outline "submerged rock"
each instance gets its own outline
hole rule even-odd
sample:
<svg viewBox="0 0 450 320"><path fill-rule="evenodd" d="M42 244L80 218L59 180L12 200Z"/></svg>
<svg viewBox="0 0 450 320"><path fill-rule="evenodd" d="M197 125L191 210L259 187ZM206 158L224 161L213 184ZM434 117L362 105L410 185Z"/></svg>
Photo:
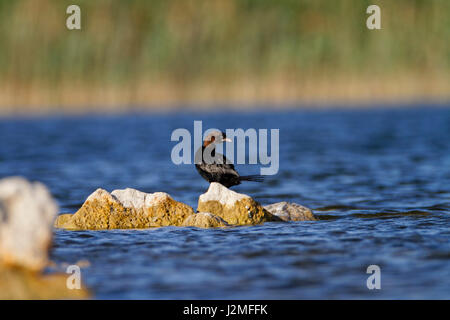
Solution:
<svg viewBox="0 0 450 320"><path fill-rule="evenodd" d="M200 212L189 216L183 223L183 226L189 226L203 228L225 227L230 225L226 222L226 221L219 217L208 212Z"/></svg>
<svg viewBox="0 0 450 320"><path fill-rule="evenodd" d="M68 229L89 229L93 230L110 229L125 229L146 228L168 226L181 226L186 218L194 213L193 209L189 206L173 199L166 193L158 192L151 194L128 188L124 190L116 190L110 193L102 189L99 189L89 196L81 208L73 216L65 215L59 216L55 223L56 227Z"/></svg>
<svg viewBox="0 0 450 320"><path fill-rule="evenodd" d="M24 267L33 270L41 270L48 262L48 248L50 247L52 238L52 224L58 209L56 204L46 187L40 183L31 183L22 178L16 177L0 180L0 259L4 264Z"/></svg>
<svg viewBox="0 0 450 320"><path fill-rule="evenodd" d="M312 210L308 208L295 203L283 202L280 202L264 206L265 209L274 215L278 216L280 218L285 221L316 221L317 219L313 214Z"/></svg>
<svg viewBox="0 0 450 320"><path fill-rule="evenodd" d="M218 183L213 182L206 193L202 194L199 198L197 212L209 212L224 219L227 223L235 225L250 225L259 224L270 221L281 221L281 219L273 215L262 207L262 206L248 195L238 193L229 189Z"/></svg>

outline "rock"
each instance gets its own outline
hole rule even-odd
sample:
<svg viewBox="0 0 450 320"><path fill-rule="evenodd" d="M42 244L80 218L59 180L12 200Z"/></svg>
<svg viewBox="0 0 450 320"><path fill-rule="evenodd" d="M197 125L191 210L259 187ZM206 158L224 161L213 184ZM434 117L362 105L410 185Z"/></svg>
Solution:
<svg viewBox="0 0 450 320"><path fill-rule="evenodd" d="M281 221L281 219L273 215L262 207L259 203L247 195L238 193L229 189L218 183L213 182L206 193L202 194L199 198L197 212L209 212L224 219L227 223L235 225L250 225L259 224L270 221Z"/></svg>
<svg viewBox="0 0 450 320"><path fill-rule="evenodd" d="M81 208L71 217L62 214L55 223L55 226L67 229L75 229L79 230L84 229L98 230L105 229L129 229L146 228L168 226L181 226L186 218L194 213L193 209L189 206L173 199L166 193L160 192L149 194L132 189L116 190L110 193L102 189L98 189L92 194L87 199Z"/></svg>
<svg viewBox="0 0 450 320"><path fill-rule="evenodd" d="M52 224L58 209L56 204L46 187L40 183L31 183L22 178L16 177L0 180L0 260L5 264L19 266L33 270L40 270L48 264L48 248L50 247L52 238Z"/></svg>
<svg viewBox="0 0 450 320"><path fill-rule="evenodd" d="M82 299L90 297L89 291L84 288L76 289L71 290L67 288L67 279L70 274L63 274L41 275L31 271L17 268L0 267L0 300L23 299Z"/></svg>
<svg viewBox="0 0 450 320"><path fill-rule="evenodd" d="M52 234L52 224L58 209L56 204L45 186L40 183L31 183L22 178L16 177L0 180L0 299L77 299L89 297L89 293L86 289L72 290L67 289L67 279L69 275L65 274L42 275L41 271L50 264L48 260L48 250L51 246Z"/></svg>
<svg viewBox="0 0 450 320"><path fill-rule="evenodd" d="M67 228L65 229L77 228L73 225L72 227L71 225L71 219L73 215L74 214L61 214L55 219L54 223L54 227L59 228Z"/></svg>
<svg viewBox="0 0 450 320"><path fill-rule="evenodd" d="M280 218L285 221L316 221L317 219L313 214L312 210L308 208L295 203L283 202L280 202L264 206L265 209L274 215L278 216Z"/></svg>
<svg viewBox="0 0 450 320"><path fill-rule="evenodd" d="M225 227L230 225L226 222L226 221L219 217L208 212L200 212L189 216L183 223L183 226L189 226L203 228Z"/></svg>

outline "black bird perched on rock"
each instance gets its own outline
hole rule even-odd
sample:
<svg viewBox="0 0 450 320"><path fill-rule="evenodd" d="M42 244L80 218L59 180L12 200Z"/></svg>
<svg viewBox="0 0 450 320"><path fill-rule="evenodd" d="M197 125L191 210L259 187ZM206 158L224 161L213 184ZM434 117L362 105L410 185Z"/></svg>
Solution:
<svg viewBox="0 0 450 320"><path fill-rule="evenodd" d="M263 181L263 177L259 175L240 176L235 169L233 164L228 162L227 158L223 155L215 152L215 145L225 142L232 142L226 136L224 132L216 131L209 134L205 139L201 148L198 149L195 155L195 165L197 170L203 178L209 182L217 182L228 188L235 185L239 185L243 181L248 181L259 182ZM199 159L201 159L201 163L199 163Z"/></svg>

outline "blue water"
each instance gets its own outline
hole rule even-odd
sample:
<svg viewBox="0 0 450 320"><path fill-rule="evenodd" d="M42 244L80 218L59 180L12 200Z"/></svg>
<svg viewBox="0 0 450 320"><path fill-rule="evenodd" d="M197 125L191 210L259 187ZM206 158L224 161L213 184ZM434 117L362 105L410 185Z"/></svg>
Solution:
<svg viewBox="0 0 450 320"><path fill-rule="evenodd" d="M63 270L63 266L84 260L90 262L82 265L82 279L94 293L94 298L218 299L385 298L450 298L450 108L423 108L409 109L348 110L210 113L190 112L174 113L25 118L0 118L0 177L19 175L46 183L59 203L61 213L76 211L90 193L99 187L109 190L131 187L148 192L163 191L196 208L198 197L208 186L191 165L176 166L170 161L171 150L175 143L170 141L171 132L177 128L193 129L193 120L203 120L203 128L280 128L280 170L276 176L268 177L264 183L248 183L235 187L236 191L248 194L264 204L282 201L293 201L312 208L320 221L313 222L269 223L259 226L209 230L171 227L146 230L81 231L56 230L51 256L56 265L53 271ZM369 290L366 286L368 265L378 265L381 269L381 290ZM259 166L237 166L242 175L258 173Z"/></svg>

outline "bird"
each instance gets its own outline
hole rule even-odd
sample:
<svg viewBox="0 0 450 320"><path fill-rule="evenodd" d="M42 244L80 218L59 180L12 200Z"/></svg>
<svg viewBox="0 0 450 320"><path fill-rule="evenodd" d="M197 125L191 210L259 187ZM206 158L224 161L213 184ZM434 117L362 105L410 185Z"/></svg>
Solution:
<svg viewBox="0 0 450 320"><path fill-rule="evenodd" d="M203 144L197 151L195 155L195 166L200 175L207 181L210 183L215 182L219 183L228 188L241 184L242 181L263 182L263 176L257 175L240 176L233 164L229 162L225 156L219 153L216 154L215 149L216 145L226 142L231 142L232 140L226 137L225 133L220 131L213 131L205 137ZM208 157L210 153L211 158Z"/></svg>

